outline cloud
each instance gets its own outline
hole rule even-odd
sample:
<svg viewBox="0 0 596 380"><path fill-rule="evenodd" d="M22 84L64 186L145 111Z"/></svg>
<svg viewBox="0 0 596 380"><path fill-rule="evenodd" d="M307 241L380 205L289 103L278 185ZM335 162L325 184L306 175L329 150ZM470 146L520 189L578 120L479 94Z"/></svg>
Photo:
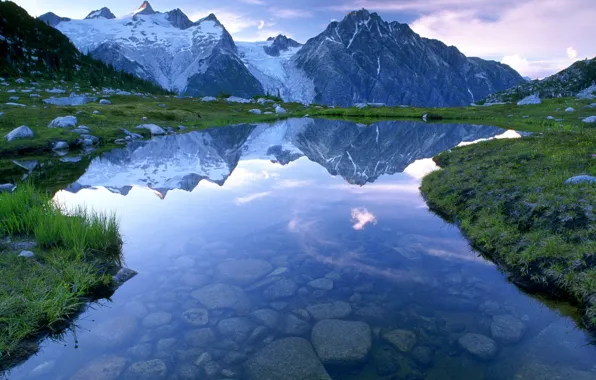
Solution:
<svg viewBox="0 0 596 380"><path fill-rule="evenodd" d="M248 195L243 197L239 197L235 199L235 203L236 205L240 205L252 202L253 201L270 195L272 193L270 192L263 192L259 193L256 193Z"/></svg>
<svg viewBox="0 0 596 380"><path fill-rule="evenodd" d="M356 230L362 230L366 224L370 223L375 224L378 222L374 214L370 213L366 208L352 208L351 212L352 222L354 223L353 228Z"/></svg>
<svg viewBox="0 0 596 380"><path fill-rule="evenodd" d="M573 59L566 58L546 60L530 60L517 54L512 54L514 55L504 56L501 60L501 62L508 65L523 75L528 76L533 79L543 78L544 77L559 71L571 65L574 61Z"/></svg>
<svg viewBox="0 0 596 380"><path fill-rule="evenodd" d="M229 33L234 34L250 28L258 27L259 23L259 20L254 19L242 13L239 13L224 8L220 9L214 9L192 14L189 18L192 20L196 20L205 17L211 13L215 14L218 19L224 26Z"/></svg>
<svg viewBox="0 0 596 380"><path fill-rule="evenodd" d="M260 20L258 26L257 26L259 30L263 29L264 25L265 27L265 22L264 20Z"/></svg>
<svg viewBox="0 0 596 380"><path fill-rule="evenodd" d="M569 59L574 59L578 56L578 52L572 47L568 47L566 51L567 51L567 55Z"/></svg>
<svg viewBox="0 0 596 380"><path fill-rule="evenodd" d="M311 11L305 9L287 8L271 8L269 13L273 16L285 19L308 18L314 17Z"/></svg>
<svg viewBox="0 0 596 380"><path fill-rule="evenodd" d="M263 5L266 3L262 0L239 0L240 2L253 5Z"/></svg>

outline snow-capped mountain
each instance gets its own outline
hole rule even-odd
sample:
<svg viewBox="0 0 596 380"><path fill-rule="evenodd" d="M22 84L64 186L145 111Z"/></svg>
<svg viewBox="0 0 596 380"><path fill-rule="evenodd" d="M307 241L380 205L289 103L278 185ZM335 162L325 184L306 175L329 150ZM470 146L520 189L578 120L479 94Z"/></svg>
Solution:
<svg viewBox="0 0 596 380"><path fill-rule="evenodd" d="M85 20L61 20L54 27L69 37L78 49L85 53L90 52L92 56L111 64L116 68L130 72L142 78L153 81L165 88L176 92L195 96L216 95L222 92L232 93L239 96L250 96L263 92L262 86L250 73L239 58L236 46L231 36L213 14L192 23L181 10L177 9L165 13L155 12L148 2L144 2L136 11L126 16L115 18L109 9L105 8L92 12Z"/></svg>
<svg viewBox="0 0 596 380"><path fill-rule="evenodd" d="M374 181L382 175L389 175L400 172L416 160L431 157L442 151L455 147L462 142L492 137L501 134L503 130L495 127L462 125L429 124L414 122L381 122L364 127L352 122L333 120L301 118L284 120L273 124L241 125L160 137L144 142L135 142L124 148L114 150L94 159L85 173L69 189L74 192L81 188L102 186L125 195L132 186L148 186L165 196L168 190L179 189L191 191L204 179L222 186L241 160L267 159L284 165L303 157L324 167L332 175L340 175L350 184L362 185Z"/></svg>
<svg viewBox="0 0 596 380"><path fill-rule="evenodd" d="M116 18L107 7L90 13L85 20L71 20L48 14L39 17L68 36L80 50L142 78L152 80L167 89L191 96L229 94L246 97L267 93L280 96L286 101L347 106L367 102L391 105L444 106L467 105L490 94L524 82L523 78L508 66L492 61L466 57L454 47L449 47L438 41L420 37L405 24L384 22L379 15L363 10L349 13L342 21L330 23L326 30L303 45L282 35L257 43L242 42L236 43L214 14L193 23L179 8L163 13L157 12L145 1L134 13Z"/></svg>

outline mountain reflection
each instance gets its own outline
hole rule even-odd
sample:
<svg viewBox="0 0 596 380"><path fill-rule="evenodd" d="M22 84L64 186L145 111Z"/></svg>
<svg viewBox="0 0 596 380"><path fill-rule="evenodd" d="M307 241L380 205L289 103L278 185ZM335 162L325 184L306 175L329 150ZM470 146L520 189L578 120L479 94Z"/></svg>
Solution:
<svg viewBox="0 0 596 380"><path fill-rule="evenodd" d="M241 160L265 159L283 166L304 157L324 167L331 175L343 177L349 184L362 185L373 182L382 175L403 172L409 165L417 160L428 158L465 142L494 137L505 131L495 127L458 124L429 124L407 121L385 121L365 126L348 121L303 118L283 120L272 124L241 125L222 127L153 139L145 142L136 142L103 154L93 160L84 174L66 190L76 192L83 188L103 186L114 192L127 195L132 186L150 187L164 197L172 189L192 191L203 179L222 186Z"/></svg>

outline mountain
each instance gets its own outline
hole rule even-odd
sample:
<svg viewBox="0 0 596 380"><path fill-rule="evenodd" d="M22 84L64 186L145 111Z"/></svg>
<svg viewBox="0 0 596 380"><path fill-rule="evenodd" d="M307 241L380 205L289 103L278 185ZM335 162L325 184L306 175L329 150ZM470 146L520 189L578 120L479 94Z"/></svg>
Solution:
<svg viewBox="0 0 596 380"><path fill-rule="evenodd" d="M533 94L537 94L542 98L553 98L577 96L587 98L596 98L596 56L595 58L576 62L569 67L551 76L541 80L534 80L488 96L484 101L489 103L517 101Z"/></svg>
<svg viewBox="0 0 596 380"><path fill-rule="evenodd" d="M55 19L53 14L47 14L38 19L31 17L28 13L13 2L1 1L0 8L0 76L16 77L27 76L34 76L38 78L63 79L77 81L81 84L88 83L92 86L101 86L146 92L163 92L163 90L149 82L144 81L128 73L118 71L102 62L83 54L60 32L48 25ZM61 19L60 23L69 21Z"/></svg>
<svg viewBox="0 0 596 380"><path fill-rule="evenodd" d="M191 191L204 179L222 186L241 160L265 159L284 165L303 157L324 167L331 175L343 177L349 184L362 185L373 182L381 176L402 172L416 160L431 157L442 151L455 147L462 142L492 137L502 133L502 129L486 126L433 124L388 121L362 126L349 121L302 118L284 120L273 124L241 125L224 128L216 128L179 135L172 135L144 142L136 142L103 154L93 160L85 173L68 189L74 192L87 187L103 186L114 192L126 195L132 186L148 186L155 190L163 197L172 189Z"/></svg>
<svg viewBox="0 0 596 380"><path fill-rule="evenodd" d="M61 17L57 15L52 12L48 12L38 17L38 19L42 21L48 25L53 27L55 26L59 23L63 21L69 21L72 19L64 17Z"/></svg>
<svg viewBox="0 0 596 380"><path fill-rule="evenodd" d="M280 34L276 37L269 37L266 42L271 42L271 44L267 46L264 46L264 50L268 55L273 56L280 56L281 51L282 52L288 51L292 48L298 48L303 45L294 40L285 36Z"/></svg>
<svg viewBox="0 0 596 380"><path fill-rule="evenodd" d="M107 7L103 7L103 8L91 12L84 18L87 19L94 19L98 18L113 19L115 18L115 16ZM59 20L62 21L70 21L70 19L66 19L64 20Z"/></svg>
<svg viewBox="0 0 596 380"><path fill-rule="evenodd" d="M362 102L378 102L393 105L403 104L421 106L450 106L467 105L490 94L525 82L519 74L508 66L492 61L466 57L453 46L447 46L440 41L423 38L411 30L408 25L396 22L386 23L377 13L370 13L364 9L349 13L341 22L331 22L325 31L307 42L293 58L297 67L313 80L316 94L314 100L318 103L346 106Z"/></svg>
<svg viewBox="0 0 596 380"><path fill-rule="evenodd" d="M177 9L164 13L155 11L146 0L135 12L121 18L103 17L87 18L83 20L62 20L54 27L69 37L79 50L112 65L117 69L126 71L144 79L152 81L166 89L186 95L199 96L227 93L239 96L250 97L264 92L263 87L244 65L238 54L237 48L229 33L213 14L192 23L181 10ZM104 7L104 16L112 13Z"/></svg>

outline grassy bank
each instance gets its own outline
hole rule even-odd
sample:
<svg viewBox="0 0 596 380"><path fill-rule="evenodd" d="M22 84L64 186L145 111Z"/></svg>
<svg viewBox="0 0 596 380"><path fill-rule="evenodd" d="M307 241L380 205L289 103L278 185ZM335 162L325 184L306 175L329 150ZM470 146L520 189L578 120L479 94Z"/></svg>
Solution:
<svg viewBox="0 0 596 380"><path fill-rule="evenodd" d="M96 290L108 287L112 281L107 272L120 264L121 244L117 219L79 209L66 214L52 202L50 196L29 185L22 185L12 194L0 193L0 363L28 353L22 351L22 342L41 333L54 331L64 327L64 322L77 313ZM19 257L24 246L34 252L34 257Z"/></svg>
<svg viewBox="0 0 596 380"><path fill-rule="evenodd" d="M455 149L438 155L434 160L444 169L432 173L423 179L421 189L431 208L452 221L456 222L475 248L495 262L510 275L512 281L530 290L535 290L572 300L583 307L585 325L592 329L596 328L596 209L596 184L564 184L567 178L581 174L596 175L596 129L585 128L578 131L554 132L513 140L495 140Z"/></svg>

